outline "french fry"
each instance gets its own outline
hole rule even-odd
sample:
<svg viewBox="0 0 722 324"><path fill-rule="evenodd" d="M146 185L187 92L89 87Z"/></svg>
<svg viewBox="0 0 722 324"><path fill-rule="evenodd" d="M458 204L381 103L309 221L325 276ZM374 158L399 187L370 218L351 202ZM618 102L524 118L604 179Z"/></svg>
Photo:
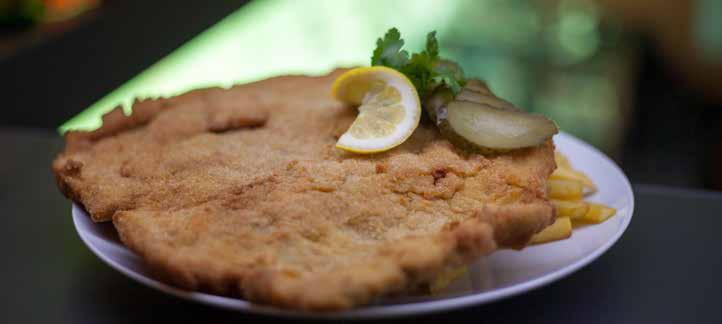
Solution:
<svg viewBox="0 0 722 324"><path fill-rule="evenodd" d="M583 184L579 181L574 180L570 180L550 179L547 183L549 197L554 199L573 200L578 200L582 199L583 195L584 188Z"/></svg>
<svg viewBox="0 0 722 324"><path fill-rule="evenodd" d="M450 268L443 271L441 275L431 282L429 286L429 290L432 294L437 293L449 286L453 281L465 275L468 271L468 266L463 266L456 268Z"/></svg>
<svg viewBox="0 0 722 324"><path fill-rule="evenodd" d="M562 154L555 151L555 161L558 167L550 176L547 182L548 195L555 208L557 218L554 223L533 236L529 244L536 244L559 240L571 237L573 225L578 225L603 222L616 213L615 209L601 204L588 202L581 200L586 193L592 193L597 191L597 187L587 175L580 171L574 169L567 158Z"/></svg>
<svg viewBox="0 0 722 324"><path fill-rule="evenodd" d="M573 220L581 218L585 216L588 212L590 207L588 203L584 201L580 200L561 200L553 199L551 200L556 210L557 217L568 217Z"/></svg>
<svg viewBox="0 0 722 324"><path fill-rule="evenodd" d="M565 239L571 236L572 232L572 226L570 218L566 217L558 217L555 222L551 225L545 228L540 232L532 236L529 244L536 244Z"/></svg>
<svg viewBox="0 0 722 324"><path fill-rule="evenodd" d="M550 179L563 180L573 180L581 182L587 191L587 193L592 193L598 191L596 186L587 175L579 171L564 166L560 166L550 175Z"/></svg>
<svg viewBox="0 0 722 324"><path fill-rule="evenodd" d="M589 223L599 223L603 222L616 213L616 209L603 205L595 203L589 203L589 209L587 213L582 217L577 220Z"/></svg>
<svg viewBox="0 0 722 324"><path fill-rule="evenodd" d="M560 166L572 169L570 168L572 168L571 164L566 156L561 153L557 151L554 152L555 160L556 164L559 166Z"/></svg>

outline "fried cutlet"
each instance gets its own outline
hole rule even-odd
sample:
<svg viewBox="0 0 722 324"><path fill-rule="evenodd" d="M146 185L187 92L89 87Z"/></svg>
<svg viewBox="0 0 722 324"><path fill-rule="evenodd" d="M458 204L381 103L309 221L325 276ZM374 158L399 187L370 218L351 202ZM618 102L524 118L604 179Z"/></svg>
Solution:
<svg viewBox="0 0 722 324"><path fill-rule="evenodd" d="M216 88L197 90L172 98L136 102L129 117L118 108L103 117L103 127L93 132L67 132L65 149L52 165L61 192L85 208L95 222L112 221L125 245L141 256L161 280L186 289L243 297L254 302L310 311L339 310L370 302L375 297L402 292L430 281L445 269L466 264L501 247L521 248L536 233L554 221L553 208L546 194L546 179L554 168L553 143L494 156L468 155L441 138L434 126L421 125L405 143L383 154L357 155L338 150L333 145L355 118L356 110L333 100L328 92L331 84L342 70L320 77L284 76L226 89Z"/></svg>

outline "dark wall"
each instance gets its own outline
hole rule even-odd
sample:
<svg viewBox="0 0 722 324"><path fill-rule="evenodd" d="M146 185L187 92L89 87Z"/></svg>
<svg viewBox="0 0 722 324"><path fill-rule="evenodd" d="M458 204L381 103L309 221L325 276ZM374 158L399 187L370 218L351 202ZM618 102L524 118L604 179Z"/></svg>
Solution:
<svg viewBox="0 0 722 324"><path fill-rule="evenodd" d="M72 30L19 50L7 57L0 59L0 95L2 99L0 119L0 126L6 125L55 128L175 49L238 8L247 1L222 1L162 0L158 1L117 0L107 1L84 22Z"/></svg>
<svg viewBox="0 0 722 324"><path fill-rule="evenodd" d="M641 43L643 49L638 72L634 106L636 111L629 122L630 128L623 144L621 166L634 183L651 183L678 186L722 190L722 105L716 98L707 96L673 71L670 67L670 63L660 56L660 51L654 43L647 39Z"/></svg>

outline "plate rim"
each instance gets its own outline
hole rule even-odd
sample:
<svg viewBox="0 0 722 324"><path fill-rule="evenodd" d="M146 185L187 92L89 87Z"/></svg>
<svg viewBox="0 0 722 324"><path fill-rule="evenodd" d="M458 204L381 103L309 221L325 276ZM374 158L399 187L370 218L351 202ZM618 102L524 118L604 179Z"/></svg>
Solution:
<svg viewBox="0 0 722 324"><path fill-rule="evenodd" d="M590 253L562 268L524 282L486 292L450 297L444 299L389 305L377 305L337 312L325 313L314 313L281 309L276 307L254 304L245 300L180 289L130 269L120 264L105 254L92 242L91 233L81 230L81 217L86 217L86 223L89 219L85 211L76 203L72 202L72 216L74 226L81 240L96 256L111 267L137 282L179 298L229 310L291 318L326 319L349 319L394 317L425 314L458 309L492 302L511 297L540 288L565 277L583 268L598 258L613 246L626 231L634 213L635 203L634 192L627 176L615 162L596 148L582 140L562 131L557 136L581 146L597 159L611 166L617 173L626 192L623 196L628 200L628 211L615 233L605 242ZM132 253L126 246L122 247Z"/></svg>

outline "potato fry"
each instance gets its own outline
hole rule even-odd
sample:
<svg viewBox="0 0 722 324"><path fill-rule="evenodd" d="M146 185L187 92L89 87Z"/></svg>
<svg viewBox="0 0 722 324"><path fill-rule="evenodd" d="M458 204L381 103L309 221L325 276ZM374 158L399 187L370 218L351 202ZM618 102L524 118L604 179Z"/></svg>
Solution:
<svg viewBox="0 0 722 324"><path fill-rule="evenodd" d="M587 175L581 172L564 166L560 166L550 175L550 179L563 180L573 180L581 182L587 191L586 194L593 193L597 191L597 187Z"/></svg>
<svg viewBox="0 0 722 324"><path fill-rule="evenodd" d="M566 217L558 217L554 223L533 236L530 241L530 244L536 244L565 239L571 236L572 232L572 226L570 218Z"/></svg>
<svg viewBox="0 0 722 324"><path fill-rule="evenodd" d="M566 167L571 169L572 168L571 164L566 156L559 152L555 150L555 154L554 152L555 157L555 161L558 166Z"/></svg>
<svg viewBox="0 0 722 324"><path fill-rule="evenodd" d="M559 240L570 237L572 232L572 226L601 223L616 213L615 209L601 204L588 202L581 200L585 194L596 192L598 188L587 175L580 171L574 169L567 158L562 154L555 151L555 161L558 167L550 176L547 182L548 195L556 211L557 221L532 237L529 244L536 244Z"/></svg>
<svg viewBox="0 0 722 324"><path fill-rule="evenodd" d="M589 223L599 223L603 222L612 216L616 213L616 209L603 205L595 203L589 203L589 209L587 213L582 217L577 220Z"/></svg>
<svg viewBox="0 0 722 324"><path fill-rule="evenodd" d="M590 207L588 203L584 201L580 200L562 200L552 199L552 202L555 207L556 211L557 217L568 217L571 219L578 219L584 217L588 212Z"/></svg>
<svg viewBox="0 0 722 324"><path fill-rule="evenodd" d="M447 269L440 275L434 280L432 280L429 286L429 290L432 294L437 293L449 286L453 281L465 275L468 271L468 266L461 266L457 268L451 268Z"/></svg>
<svg viewBox="0 0 722 324"><path fill-rule="evenodd" d="M573 200L580 200L583 196L584 188L583 184L579 181L573 180L569 180L549 179L547 183L549 197L554 199Z"/></svg>

